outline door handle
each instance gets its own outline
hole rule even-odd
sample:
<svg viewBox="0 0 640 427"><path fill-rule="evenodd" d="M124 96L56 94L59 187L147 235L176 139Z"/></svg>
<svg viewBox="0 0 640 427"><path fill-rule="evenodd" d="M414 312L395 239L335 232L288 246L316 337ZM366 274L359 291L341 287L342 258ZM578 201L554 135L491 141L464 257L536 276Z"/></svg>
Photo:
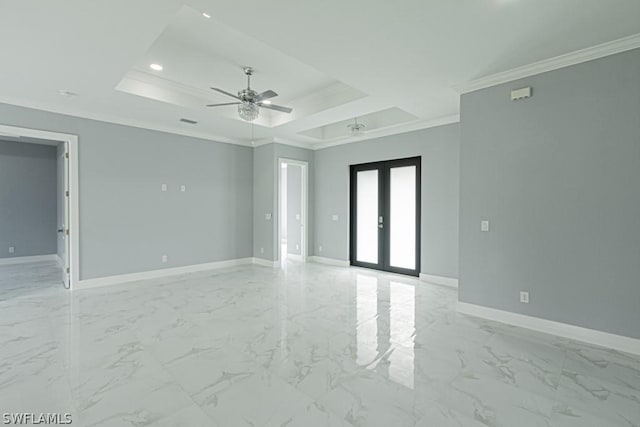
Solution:
<svg viewBox="0 0 640 427"><path fill-rule="evenodd" d="M63 233L64 231L64 229L57 229L58 234L59 233Z"/></svg>
<svg viewBox="0 0 640 427"><path fill-rule="evenodd" d="M383 227L383 216L379 216L378 221L378 227L382 229Z"/></svg>

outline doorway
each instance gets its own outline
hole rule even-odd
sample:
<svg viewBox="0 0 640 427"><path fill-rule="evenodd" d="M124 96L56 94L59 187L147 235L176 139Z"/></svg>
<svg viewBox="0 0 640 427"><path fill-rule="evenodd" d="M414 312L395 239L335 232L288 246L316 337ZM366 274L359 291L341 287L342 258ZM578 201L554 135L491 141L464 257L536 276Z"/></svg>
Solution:
<svg viewBox="0 0 640 427"><path fill-rule="evenodd" d="M79 209L78 186L78 136L54 132L0 125L0 139L13 141L18 143L48 145L56 147L55 153L58 172L57 177L57 207L56 229L51 231L57 234L57 250L55 255L62 270L62 283L68 290L79 281Z"/></svg>
<svg viewBox="0 0 640 427"><path fill-rule="evenodd" d="M278 256L281 266L286 266L287 260L306 262L308 247L308 232L307 228L308 208L308 166L307 162L283 158L279 158L278 165Z"/></svg>
<svg viewBox="0 0 640 427"><path fill-rule="evenodd" d="M350 261L351 265L415 276L419 276L420 268L421 171L421 157L408 158L355 165L350 166Z"/></svg>

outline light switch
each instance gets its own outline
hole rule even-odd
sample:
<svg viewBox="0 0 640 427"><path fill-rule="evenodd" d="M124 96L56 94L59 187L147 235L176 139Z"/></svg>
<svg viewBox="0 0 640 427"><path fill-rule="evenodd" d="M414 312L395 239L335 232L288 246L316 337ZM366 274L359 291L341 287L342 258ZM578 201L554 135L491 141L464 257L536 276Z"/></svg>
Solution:
<svg viewBox="0 0 640 427"><path fill-rule="evenodd" d="M481 231L484 232L488 232L489 230L489 221L487 220L482 220L481 223Z"/></svg>
<svg viewBox="0 0 640 427"><path fill-rule="evenodd" d="M272 214L270 213L266 213L265 216L265 220L271 220L272 216Z"/></svg>
<svg viewBox="0 0 640 427"><path fill-rule="evenodd" d="M296 220L300 220L300 214L296 214L295 216Z"/></svg>
<svg viewBox="0 0 640 427"><path fill-rule="evenodd" d="M333 214L332 217L332 221L338 221L339 218L337 214Z"/></svg>
<svg viewBox="0 0 640 427"><path fill-rule="evenodd" d="M15 247L11 246L10 248L9 246L9 253L13 254L15 251Z"/></svg>
<svg viewBox="0 0 640 427"><path fill-rule="evenodd" d="M164 184L164 182L161 186L161 190L162 192L166 192L167 190L167 184Z"/></svg>
<svg viewBox="0 0 640 427"><path fill-rule="evenodd" d="M180 190L182 192L186 192L186 185L181 185Z"/></svg>

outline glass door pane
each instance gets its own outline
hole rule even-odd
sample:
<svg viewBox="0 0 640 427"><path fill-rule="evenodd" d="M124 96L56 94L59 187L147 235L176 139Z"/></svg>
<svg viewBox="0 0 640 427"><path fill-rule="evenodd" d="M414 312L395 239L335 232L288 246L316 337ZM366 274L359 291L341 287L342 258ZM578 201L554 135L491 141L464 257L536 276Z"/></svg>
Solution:
<svg viewBox="0 0 640 427"><path fill-rule="evenodd" d="M379 192L378 185L378 169L371 170L358 171L356 176L357 194L357 211L356 220L357 238L356 247L357 261L367 263L378 264L378 201Z"/></svg>
<svg viewBox="0 0 640 427"><path fill-rule="evenodd" d="M389 266L412 270L416 269L416 166L412 166L396 167L390 168L389 183L390 200L389 247Z"/></svg>

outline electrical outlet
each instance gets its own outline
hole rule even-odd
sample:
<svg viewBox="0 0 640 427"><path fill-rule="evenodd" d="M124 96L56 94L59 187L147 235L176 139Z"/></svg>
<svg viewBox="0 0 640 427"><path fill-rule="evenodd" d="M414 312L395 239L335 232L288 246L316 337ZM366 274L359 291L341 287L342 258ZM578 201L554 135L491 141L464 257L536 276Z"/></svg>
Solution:
<svg viewBox="0 0 640 427"><path fill-rule="evenodd" d="M484 232L488 232L489 230L489 221L487 220L482 220L481 223L481 231Z"/></svg>
<svg viewBox="0 0 640 427"><path fill-rule="evenodd" d="M520 302L525 304L529 304L529 292L525 291L521 291L520 294Z"/></svg>
<svg viewBox="0 0 640 427"><path fill-rule="evenodd" d="M11 246L10 248L9 246L9 253L13 254L14 252L15 254L15 247Z"/></svg>
<svg viewBox="0 0 640 427"><path fill-rule="evenodd" d="M301 216L300 218L300 214L296 214L295 216L296 220L300 220Z"/></svg>
<svg viewBox="0 0 640 427"><path fill-rule="evenodd" d="M161 184L161 190L162 192L166 192L168 187L167 188L167 184L163 184L165 183Z"/></svg>
<svg viewBox="0 0 640 427"><path fill-rule="evenodd" d="M296 244L296 250L297 250L301 249L299 248L299 244Z"/></svg>
<svg viewBox="0 0 640 427"><path fill-rule="evenodd" d="M264 248L260 248L260 252L263 253L264 253Z"/></svg>
<svg viewBox="0 0 640 427"><path fill-rule="evenodd" d="M271 220L272 216L272 214L270 213L265 213L265 220Z"/></svg>
<svg viewBox="0 0 640 427"><path fill-rule="evenodd" d="M186 185L181 185L180 190L182 192L186 192Z"/></svg>
<svg viewBox="0 0 640 427"><path fill-rule="evenodd" d="M322 252L323 248L323 247L321 244L319 247L319 252Z"/></svg>
<svg viewBox="0 0 640 427"><path fill-rule="evenodd" d="M338 221L339 218L337 214L333 214L332 217L332 221Z"/></svg>
<svg viewBox="0 0 640 427"><path fill-rule="evenodd" d="M162 255L161 260L162 263L167 263L168 261L168 256L166 255Z"/></svg>

